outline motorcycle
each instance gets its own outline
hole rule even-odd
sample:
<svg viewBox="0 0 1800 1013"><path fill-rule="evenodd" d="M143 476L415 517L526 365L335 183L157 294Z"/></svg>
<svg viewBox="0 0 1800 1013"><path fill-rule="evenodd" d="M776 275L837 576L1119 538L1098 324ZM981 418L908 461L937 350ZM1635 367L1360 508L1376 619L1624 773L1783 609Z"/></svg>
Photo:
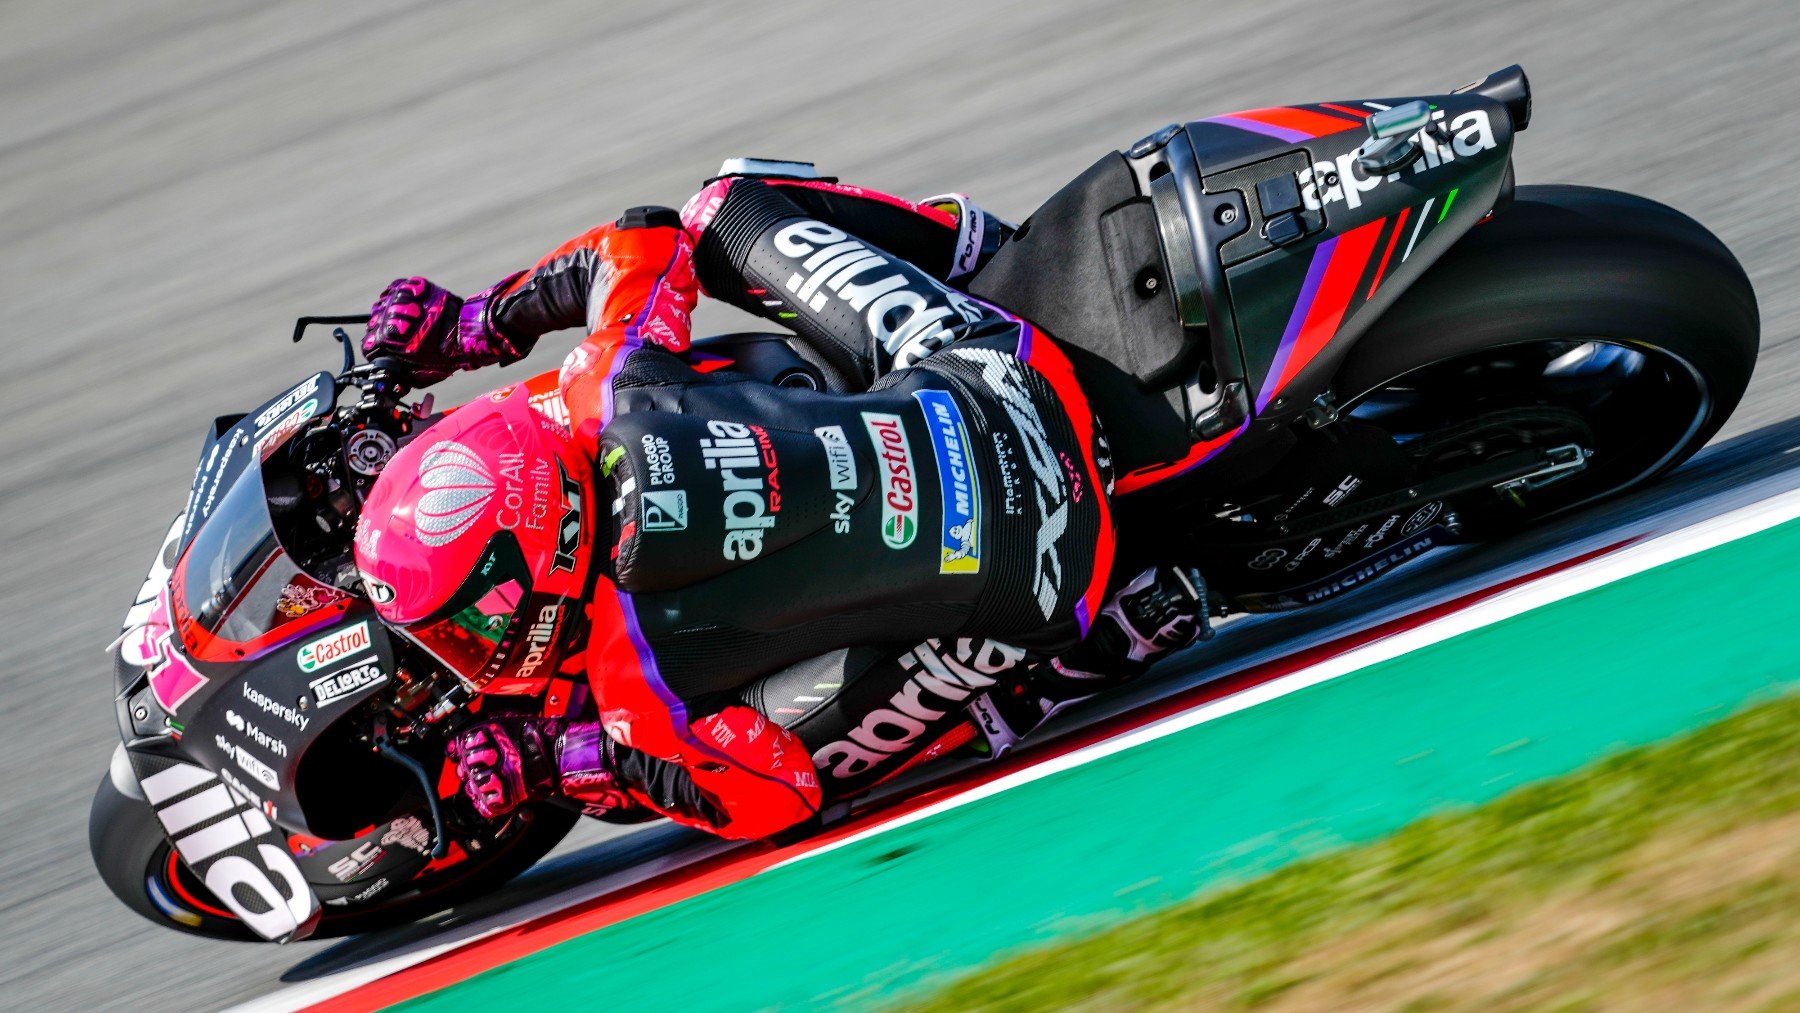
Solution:
<svg viewBox="0 0 1800 1013"><path fill-rule="evenodd" d="M1169 126L1099 160L1026 219L967 288L1036 323L1068 349L1113 453L1120 572L1179 556L1206 573L1217 615L1299 609L1344 594L1442 546L1490 540L1639 486L1679 465L1716 433L1744 394L1757 354L1759 319L1751 284L1725 245L1692 219L1639 196L1585 187L1515 185L1511 147L1532 116L1529 82L1516 65L1446 94L1255 109ZM281 940L360 933L412 919L495 888L543 857L582 815L546 801L486 822L462 800L442 743L474 713L570 714L585 691L562 677L501 678L476 690L385 630L358 585L350 551L361 501L393 451L441 417L393 361L359 363L341 326L342 368L309 376L249 413L216 419L206 438L186 509L170 529L113 648L121 744L92 804L89 844L103 880L126 905L156 923L213 938ZM830 390L835 384L781 334L731 334L696 341L695 360L782 386ZM535 408L566 423L553 372L525 381ZM362 323L362 316L300 318L294 341L316 325ZM945 737L932 755L976 736L970 724ZM634 809L601 817L629 823L652 815ZM828 802L850 802L821 771Z"/></svg>

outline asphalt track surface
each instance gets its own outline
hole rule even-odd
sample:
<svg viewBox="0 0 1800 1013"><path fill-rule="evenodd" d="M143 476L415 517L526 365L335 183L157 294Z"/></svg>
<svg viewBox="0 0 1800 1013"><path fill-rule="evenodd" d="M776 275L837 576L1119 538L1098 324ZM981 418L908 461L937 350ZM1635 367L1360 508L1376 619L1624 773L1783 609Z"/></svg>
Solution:
<svg viewBox="0 0 1800 1013"><path fill-rule="evenodd" d="M168 518L180 508L204 425L333 360L328 347L291 348L284 336L298 313L358 311L391 276L422 272L463 291L478 288L630 204L678 203L730 153L806 157L843 178L910 195L959 189L1016 218L1098 156L1168 122L1259 105L1441 90L1518 61L1535 83L1536 117L1516 148L1521 182L1573 181L1640 192L1684 210L1719 233L1746 265L1762 300L1765 346L1752 392L1719 440L1747 435L1636 502L1640 512L1750 481L1794 463L1796 401L1800 206L1789 183L1800 146L1800 20L1788 0L1428 3L1330 2L909 4L603 5L562 0L506 10L472 2L255 3L10 0L0 7L0 349L0 563L0 773L0 1006L25 1009L203 1009L258 995L325 943L277 948L214 944L150 927L117 904L92 873L85 846L86 805L114 742L102 648L112 637ZM512 900L582 880L613 861L588 832ZM1397 577L1337 606L1370 610L1417 591L1424 577ZM1591 536L1622 516L1618 510L1579 517L1533 544ZM1259 637L1299 636L1334 620L1317 612ZM1511 545L1454 566L1499 565L1524 548ZM445 387L452 398L506 379L498 373ZM736 327L740 316L702 310L702 330ZM535 362L551 363L569 342L550 340Z"/></svg>

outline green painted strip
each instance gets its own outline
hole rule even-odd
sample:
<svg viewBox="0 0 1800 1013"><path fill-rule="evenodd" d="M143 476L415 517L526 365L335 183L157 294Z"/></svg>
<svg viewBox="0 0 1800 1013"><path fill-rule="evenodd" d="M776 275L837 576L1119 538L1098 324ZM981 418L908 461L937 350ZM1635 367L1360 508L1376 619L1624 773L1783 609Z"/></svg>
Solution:
<svg viewBox="0 0 1800 1013"><path fill-rule="evenodd" d="M626 1008L740 1009L849 1000L875 1002L979 966L996 954L1169 905L1203 888L1248 879L1320 850L1382 837L1428 812L1489 800L1517 786L1574 770L1597 756L1711 723L1751 699L1800 683L1800 522L1791 522L1430 647L592 933L410 1003L410 1008L451 1010L579 995Z"/></svg>
<svg viewBox="0 0 1800 1013"><path fill-rule="evenodd" d="M602 473L609 476L619 461L623 459L625 452L624 447L614 447L605 457L602 462Z"/></svg>
<svg viewBox="0 0 1800 1013"><path fill-rule="evenodd" d="M1449 212L1454 201L1459 192L1459 188L1453 188L1448 194L1443 205L1440 210L1436 220L1438 224L1443 221Z"/></svg>

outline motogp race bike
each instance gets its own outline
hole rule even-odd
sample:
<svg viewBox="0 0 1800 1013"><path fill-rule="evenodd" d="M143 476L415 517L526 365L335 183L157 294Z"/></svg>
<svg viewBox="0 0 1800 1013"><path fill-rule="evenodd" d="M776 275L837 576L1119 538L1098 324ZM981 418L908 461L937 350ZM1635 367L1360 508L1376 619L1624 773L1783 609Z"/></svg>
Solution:
<svg viewBox="0 0 1800 1013"><path fill-rule="evenodd" d="M1514 185L1511 148L1532 115L1526 76L1514 66L1447 94L1256 109L1170 126L1101 159L1030 215L968 289L1039 324L1067 347L1111 442L1123 574L1173 556L1201 567L1220 614L1302 608L1349 591L1441 546L1492 539L1649 482L1698 451L1740 401L1757 355L1758 317L1751 285L1727 248L1692 219L1641 197L1585 187ZM360 502L391 453L438 418L392 362L356 363L342 328L343 368L309 376L249 413L217 419L207 436L187 508L168 534L114 649L121 744L93 802L90 846L104 880L128 907L166 926L215 937L277 940L356 933L409 920L494 888L544 856L580 816L547 801L496 821L480 820L460 796L442 747L472 710L564 714L580 688L561 678L502 679L475 690L386 632L359 590L350 554ZM783 334L748 334L698 342L696 359L784 386L830 386ZM555 418L562 409L552 372L527 382L535 405ZM308 325L360 322L361 317L301 319L296 341Z"/></svg>

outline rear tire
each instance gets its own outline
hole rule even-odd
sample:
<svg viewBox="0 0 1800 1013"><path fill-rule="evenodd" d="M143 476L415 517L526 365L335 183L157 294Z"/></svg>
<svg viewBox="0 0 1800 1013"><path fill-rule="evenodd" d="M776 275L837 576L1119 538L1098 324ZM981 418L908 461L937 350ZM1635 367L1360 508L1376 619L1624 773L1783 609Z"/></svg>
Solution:
<svg viewBox="0 0 1800 1013"><path fill-rule="evenodd" d="M1507 511L1513 524L1536 520L1646 482L1685 461L1719 430L1744 395L1758 350L1759 319L1754 292L1742 268L1721 242L1698 223L1663 205L1629 194L1576 186L1521 186L1513 203L1463 238L1391 307L1353 349L1334 385L1346 410L1405 439L1465 421L1482 412L1545 406L1582 413L1597 444L1585 472L1541 489ZM1614 374L1559 365L1585 354L1615 358Z"/></svg>
<svg viewBox="0 0 1800 1013"><path fill-rule="evenodd" d="M262 941L226 909L178 860L148 803L121 793L109 775L101 777L89 814L90 854L103 881L125 906L158 925L209 938L239 941ZM495 890L539 860L568 833L580 816L552 805L534 807L529 825L509 843L463 865L414 880L412 891L395 893L365 907L327 907L311 938L318 939L354 935L395 926Z"/></svg>

